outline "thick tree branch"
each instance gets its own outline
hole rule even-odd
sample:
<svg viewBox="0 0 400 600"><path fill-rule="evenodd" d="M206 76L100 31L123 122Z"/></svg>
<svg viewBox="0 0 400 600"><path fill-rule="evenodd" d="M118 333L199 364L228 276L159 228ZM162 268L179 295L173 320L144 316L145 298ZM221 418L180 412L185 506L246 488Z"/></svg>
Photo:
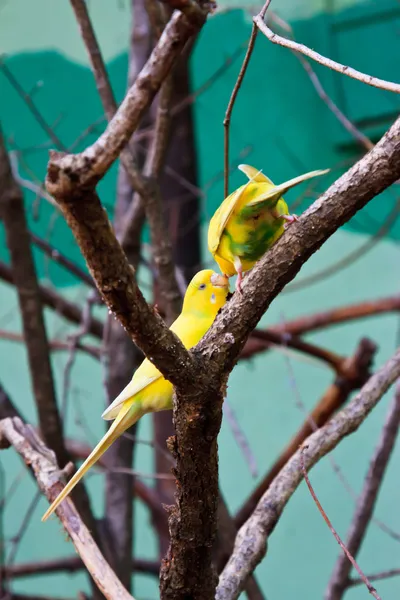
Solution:
<svg viewBox="0 0 400 600"><path fill-rule="evenodd" d="M193 351L196 356L202 356L207 359L208 376L212 378L218 377L221 372L228 373L235 363L249 333L253 329L272 301L289 281L293 279L307 259L343 224L374 197L400 177L400 119L398 119L373 149L332 185L300 218L298 223L294 223L257 264L245 279L243 286L243 295L236 294L217 317L212 327Z"/></svg>
<svg viewBox="0 0 400 600"><path fill-rule="evenodd" d="M262 498L253 514L238 532L234 551L220 578L215 600L233 600L238 598L246 579L265 555L267 548L267 539L274 529L286 505L303 478L302 465L308 470L336 446L343 438L357 430L384 394L400 375L400 350L373 375L353 400L323 427L311 435L307 440L307 450L302 458L303 448L299 449L280 472Z"/></svg>
<svg viewBox="0 0 400 600"><path fill-rule="evenodd" d="M109 308L120 321L132 338L168 379L175 383L193 385L193 360L180 341L167 327L159 315L148 306L136 283L134 270L130 265L115 236L106 213L102 206L96 193L88 190L83 192L77 191L71 198L55 196L76 238L100 293Z"/></svg>
<svg viewBox="0 0 400 600"><path fill-rule="evenodd" d="M161 86L153 138L146 161L143 176L139 172L134 159L133 139L128 147L121 152L121 161L127 174L133 189L139 192L146 213L150 228L154 260L159 272L161 292L165 298L167 315L170 323L176 317L180 310L181 298L175 277L171 246L163 215L161 196L157 179L163 164L169 133L169 107L172 90L170 74ZM112 90L101 53L84 0L71 0L72 5L88 52L96 82L97 88L109 121L113 118L117 110L117 105ZM130 226L130 213L128 212L123 220ZM136 73L134 80L129 82L132 87L141 73ZM126 234L120 226L121 234L120 238L123 242ZM137 210L135 197L132 202L133 211Z"/></svg>
<svg viewBox="0 0 400 600"><path fill-rule="evenodd" d="M21 456L27 465L32 467L40 489L50 501L54 500L61 490L63 486L60 480L60 471L53 452L46 447L30 426L26 425L16 417L0 420L0 438L9 442ZM105 560L87 528L83 523L71 499L69 497L57 510L57 514L75 546L86 567L104 596L110 600L132 600L132 597L121 584Z"/></svg>
<svg viewBox="0 0 400 600"><path fill-rule="evenodd" d="M370 464L363 489L358 500L356 509L345 544L348 550L353 557L357 556L371 519L378 495L398 434L400 422L400 386L397 386L395 396L389 408L384 426L381 435ZM349 584L350 579L351 565L344 554L340 554L336 563L330 580L324 596L325 600L341 600Z"/></svg>
<svg viewBox="0 0 400 600"><path fill-rule="evenodd" d="M168 23L144 68L138 76L105 131L94 144L80 154L72 155L53 153L49 167L47 182L47 189L52 196L69 196L75 193L76 188L86 188L94 186L104 175L131 137L146 109L154 97L171 68L175 60L188 40L203 23L208 13L204 12L201 19L189 21L185 15L175 12Z"/></svg>

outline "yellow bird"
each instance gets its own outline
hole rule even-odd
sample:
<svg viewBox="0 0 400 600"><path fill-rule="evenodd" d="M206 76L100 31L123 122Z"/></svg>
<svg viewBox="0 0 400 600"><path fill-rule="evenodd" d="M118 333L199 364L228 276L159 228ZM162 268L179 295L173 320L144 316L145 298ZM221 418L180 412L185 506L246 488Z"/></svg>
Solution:
<svg viewBox="0 0 400 600"><path fill-rule="evenodd" d="M237 167L248 177L249 181L237 189L224 200L211 219L208 232L208 244L209 250L220 267L221 271L229 278L237 273L238 277L236 285L236 289L241 292L242 273L253 267L256 263L284 232L285 221L289 223L298 220L297 215L290 215L287 204L281 196L289 189L304 181L327 173L330 169L313 171L297 177L277 186L260 171L249 165L242 164Z"/></svg>
<svg viewBox="0 0 400 600"><path fill-rule="evenodd" d="M107 420L115 420L108 431L54 501L44 515L42 521L46 520L66 497L90 468L94 465L113 442L146 413L172 409L173 386L148 359L145 359L136 371L131 381L107 409L103 412L102 417ZM202 270L195 275L189 284L185 294L181 313L170 328L180 339L185 347L189 349L195 346L210 328L218 312L225 303L229 292L229 280L211 270Z"/></svg>

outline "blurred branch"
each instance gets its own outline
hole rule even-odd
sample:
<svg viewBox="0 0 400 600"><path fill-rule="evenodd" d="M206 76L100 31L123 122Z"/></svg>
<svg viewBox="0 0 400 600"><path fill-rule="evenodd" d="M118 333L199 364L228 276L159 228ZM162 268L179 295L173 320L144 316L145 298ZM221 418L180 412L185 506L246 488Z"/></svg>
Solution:
<svg viewBox="0 0 400 600"><path fill-rule="evenodd" d="M392 569L373 574L368 575L369 581L376 581L386 579L400 575L400 569ZM360 585L364 583L361 578L352 578L347 582L347 587L351 587Z"/></svg>
<svg viewBox="0 0 400 600"><path fill-rule="evenodd" d="M389 408L379 441L372 457L362 492L359 497L355 513L346 540L346 546L351 555L356 557L359 551L372 516L382 482L398 435L400 423L400 388L398 384L394 398ZM346 556L341 554L338 558L324 596L325 600L341 600L349 584L351 568L351 564L346 560Z"/></svg>
<svg viewBox="0 0 400 600"><path fill-rule="evenodd" d="M302 449L300 448L285 465L261 499L252 515L238 532L233 553L220 577L215 600L232 600L238 598L247 578L264 556L267 549L267 540L278 522L286 505L303 478L302 467ZM400 375L400 349L396 354L371 377L354 399L323 427L311 435L307 440L307 453L304 457L304 466L308 470L336 446L343 438L357 430L384 394Z"/></svg>
<svg viewBox="0 0 400 600"><path fill-rule="evenodd" d="M368 151L372 149L374 145L371 140L355 127L355 126L337 106L326 92L322 85L320 80L309 62L301 53L293 51L293 54L297 57L307 74L318 95L328 107L335 117L352 136ZM280 17L270 11L268 16L279 25L285 29L290 34L293 41L295 41L292 27Z"/></svg>
<svg viewBox="0 0 400 600"><path fill-rule="evenodd" d="M270 331L285 333L296 336L341 324L356 320L392 312L400 312L400 296L395 296L360 303L332 309L307 316L296 318L295 320L287 321L281 325L274 325L269 328Z"/></svg>
<svg viewBox="0 0 400 600"><path fill-rule="evenodd" d="M42 303L32 254L26 220L22 193L12 176L11 168L2 135L0 130L0 215L5 227L7 244L11 255L12 275L17 290L25 340L28 356L31 380L42 434L46 442L55 452L61 464L66 464L69 460L69 456L63 443L63 435L62 424L58 410L50 358L50 351L45 328Z"/></svg>
<svg viewBox="0 0 400 600"><path fill-rule="evenodd" d="M46 496L50 502L54 500L61 490L63 486L60 480L61 473L55 459L54 453L46 447L30 426L26 425L18 417L0 420L0 432L1 440L7 440L21 456L27 465L32 467L40 489ZM102 556L89 531L82 521L71 499L69 497L57 510L57 514L74 544L75 548L98 587L107 599L112 600L116 598L123 600L132 600L132 597L121 584Z"/></svg>
<svg viewBox="0 0 400 600"><path fill-rule="evenodd" d="M168 526L164 508L161 504L160 500L154 490L139 480L135 478L131 482L132 495L140 499L146 506L149 510L153 524L159 536L168 537ZM67 439L66 443L68 450L74 458L78 459L85 460L91 451L90 447L76 440L71 439ZM97 463L98 468L108 469L109 464L109 452L101 457ZM1 402L0 405L0 417L3 416L1 410Z"/></svg>
<svg viewBox="0 0 400 600"><path fill-rule="evenodd" d="M331 384L298 431L270 469L236 514L235 522L238 529L251 516L263 494L267 491L277 475L295 453L299 447L314 431L313 424L316 428L320 428L327 423L334 413L346 403L351 393L365 384L369 377L372 361L377 349L375 344L366 338L362 338L353 356L344 360L342 374Z"/></svg>
<svg viewBox="0 0 400 600"><path fill-rule="evenodd" d="M39 290L40 298L44 306L50 308L69 321L78 325L82 322L82 311L79 306L64 298L56 292L49 288L39 284ZM12 271L10 267L1 261L0 262L0 279L14 286L14 279ZM90 326L89 333L94 336L101 339L103 328L103 323L99 320L95 318L92 318Z"/></svg>
<svg viewBox="0 0 400 600"><path fill-rule="evenodd" d="M301 463L304 478L311 495L320 513L342 550L347 560L347 562L355 568L363 582L366 586L370 594L377 600L382 600L375 589L369 581L359 566L354 557L343 542L333 526L329 518L323 508L312 486L308 476L307 469L304 463L304 457L303 452L307 451L307 446L303 446L300 453Z"/></svg>
<svg viewBox="0 0 400 600"><path fill-rule="evenodd" d="M91 288L96 289L93 279L84 271L67 257L62 254L59 250L32 232L29 233L32 243L39 248L55 262L62 266L77 278Z"/></svg>
<svg viewBox="0 0 400 600"><path fill-rule="evenodd" d="M269 330L261 330L255 329L252 333L250 339L264 342L264 349L273 347L275 345L291 348L322 361L332 368L338 375L342 375L343 365L346 359L330 351L300 339L287 333L281 333ZM240 355L241 360L251 358L256 353L247 341Z"/></svg>
<svg viewBox="0 0 400 600"><path fill-rule="evenodd" d="M37 122L56 146L58 148L64 151L67 151L67 149L55 132L53 127L49 125L37 107L32 98L31 94L26 93L20 84L18 80L7 66L2 58L0 56L0 69L8 80L17 93L26 105Z"/></svg>
<svg viewBox="0 0 400 600"><path fill-rule="evenodd" d="M78 342L77 346L77 350L81 351L98 360L100 359L100 350L98 347ZM24 336L21 334L0 329L0 340L4 340L21 343L25 343ZM70 351L70 343L55 339L49 341L49 346L52 351Z"/></svg>
<svg viewBox="0 0 400 600"><path fill-rule="evenodd" d="M35 562L30 562L17 564L10 567L5 567L5 576L10 579L15 579L23 577L36 576L63 571L71 573L82 570L85 566L80 556L72 556L72 557L52 559ZM134 571L153 575L158 578L159 570L159 563L143 559L138 559L133 561L132 565Z"/></svg>
<svg viewBox="0 0 400 600"><path fill-rule="evenodd" d="M376 232L358 247L327 267L308 276L300 278L299 280L292 283L287 287L284 293L291 293L320 282L349 267L357 261L361 259L365 259L367 253L374 249L379 241L383 239L391 230L399 218L400 212L400 198L397 198L393 207Z"/></svg>
<svg viewBox="0 0 400 600"><path fill-rule="evenodd" d="M269 5L271 0L267 0L261 12L253 18L253 21L261 32L273 43L286 47L294 51L305 55L317 62L330 69L374 87L390 91L396 93L400 93L400 84L395 83L383 80L361 72L356 70L351 67L343 65L323 56L304 45L289 39L282 37L275 33L265 24L264 19L265 13Z"/></svg>

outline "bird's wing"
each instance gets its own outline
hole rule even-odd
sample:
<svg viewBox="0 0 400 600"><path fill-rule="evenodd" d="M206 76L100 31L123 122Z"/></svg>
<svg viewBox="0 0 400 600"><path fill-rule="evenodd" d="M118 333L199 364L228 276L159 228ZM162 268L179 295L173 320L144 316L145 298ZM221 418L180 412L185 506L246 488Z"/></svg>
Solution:
<svg viewBox="0 0 400 600"><path fill-rule="evenodd" d="M211 253L213 254L217 251L220 241L222 235L229 219L231 216L237 204L249 185L257 179L251 177L247 183L236 190L224 200L211 219L208 232L208 246ZM261 174L261 172L248 165L240 165L240 167L247 167L254 170L254 176L256 177ZM245 172L242 168L241 170Z"/></svg>
<svg viewBox="0 0 400 600"><path fill-rule="evenodd" d="M265 175L262 172L251 166L246 164L238 164L238 169L245 173L248 178L252 181L259 183L268 183L274 185L272 181Z"/></svg>
<svg viewBox="0 0 400 600"><path fill-rule="evenodd" d="M162 377L161 373L156 368L152 363L146 359L140 366L135 373L133 378L128 384L102 414L102 418L106 420L114 420L118 414L123 403L141 391L155 381Z"/></svg>
<svg viewBox="0 0 400 600"><path fill-rule="evenodd" d="M262 205L261 203L269 204L273 207L281 196L287 192L290 189L300 183L311 178L323 175L329 172L329 168L325 170L318 170L307 173L287 181L268 190L258 196L246 205L246 208L249 208Z"/></svg>

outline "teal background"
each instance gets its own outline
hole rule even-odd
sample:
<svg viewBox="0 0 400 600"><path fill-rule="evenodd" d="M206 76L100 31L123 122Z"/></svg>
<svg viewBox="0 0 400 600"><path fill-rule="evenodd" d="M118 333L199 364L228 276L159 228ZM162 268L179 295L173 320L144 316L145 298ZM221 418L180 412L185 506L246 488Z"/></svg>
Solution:
<svg viewBox="0 0 400 600"><path fill-rule="evenodd" d="M318 97L299 61L286 49L271 44L260 34L231 120L231 162L247 162L264 170L277 184L308 170L331 167L333 174L315 181L314 195L319 193L363 152ZM33 90L35 103L67 147L89 126L102 118L102 110L69 3L12 1L1 8L0 49L7 66L26 92ZM273 6L292 25L296 39L329 56L379 77L400 81L398 67L400 5L396 2L284 1ZM204 263L212 263L205 245L207 222L223 198L223 118L248 40L254 8L229 10L221 3L219 12L209 19L198 40L191 62L192 90L197 90L243 45L243 51L209 89L197 97L194 106L200 187L203 191ZM294 495L270 541L268 554L256 571L268 600L321 598L339 549L303 483ZM250 442L262 476L305 418L298 408L285 354L275 351L238 365L229 380L228 397ZM398 293L400 225L396 219L381 241L339 273L296 292L288 287L272 305L261 323L273 323L341 305ZM0 71L0 117L10 150L19 150L19 174L27 179L44 180L49 147L54 147ZM318 65L313 65L328 93L359 127L376 142L398 114L399 97L347 79ZM354 217L303 268L295 281L324 270L372 239L396 205L399 186L393 186ZM105 429L100 417L104 402L101 368L93 359L80 354L75 364L66 429L68 434L94 445ZM129 2L109 3L100 0L89 4L117 98L122 99L126 85ZM387 315L312 334L306 338L346 356L352 352L361 336L366 335L380 344L375 366L383 364L397 345L398 316ZM355 491L359 491L392 394L390 391L357 433L345 440L333 454ZM40 499L16 555L16 563L75 554L56 520L44 525L39 522L46 502ZM28 420L36 421L24 347L0 340L0 381ZM232 511L237 510L255 484L225 421L220 435L221 485ZM8 490L19 472L22 478L2 517L8 550L36 489L13 452L9 450L0 454L3 489ZM341 536L345 535L355 504L335 475L327 457L312 471L311 480L323 505ZM76 244L62 218L44 199L38 205L32 192L25 192L30 227L84 267ZM334 377L324 366L290 353L298 393L310 410ZM358 560L367 573L397 567L398 544L372 524ZM72 597L89 587L83 573L74 575L59 574L15 580L14 591ZM376 514L395 530L400 530L397 444L379 499ZM81 304L86 292L71 276L35 250L39 277ZM21 331L15 292L10 287L0 283L0 330ZM155 556L156 547L147 512L138 502L135 553L142 558ZM117 164L99 185L100 196L111 217L114 205ZM135 598L157 598L157 583L150 577L137 575L134 582ZM103 511L102 476L94 474L87 478L98 516ZM45 311L51 338L63 339L71 329L64 321ZM134 468L148 474L152 467L151 450L140 444ZM383 598L395 597L400 590L400 580L393 579L376 584ZM53 353L53 367L60 395L66 353ZM73 151L80 151L94 140L105 125L103 121ZM150 418L142 418L138 434L145 439L151 436ZM235 169L230 178L230 191L245 181L242 173ZM368 592L361 587L349 590L345 598L364 599ZM7 259L3 230L0 225L0 259ZM287 200L293 203L304 190L305 186L288 193ZM314 199L309 196L296 210L299 215ZM149 275L141 269L140 281L145 291Z"/></svg>

